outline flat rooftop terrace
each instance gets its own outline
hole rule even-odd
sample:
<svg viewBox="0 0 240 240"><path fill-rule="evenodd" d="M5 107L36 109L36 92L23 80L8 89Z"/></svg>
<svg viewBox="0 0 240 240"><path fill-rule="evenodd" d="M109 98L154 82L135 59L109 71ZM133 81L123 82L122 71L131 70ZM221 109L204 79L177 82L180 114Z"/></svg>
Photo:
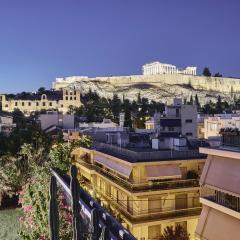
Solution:
<svg viewBox="0 0 240 240"><path fill-rule="evenodd" d="M94 149L100 152L107 154L111 156L116 157L129 162L131 163L144 162L163 161L176 160L205 159L208 155L201 153L200 154L198 150L183 150L179 151L175 150L157 150L150 148L121 148L117 146L103 143L97 143L94 147Z"/></svg>

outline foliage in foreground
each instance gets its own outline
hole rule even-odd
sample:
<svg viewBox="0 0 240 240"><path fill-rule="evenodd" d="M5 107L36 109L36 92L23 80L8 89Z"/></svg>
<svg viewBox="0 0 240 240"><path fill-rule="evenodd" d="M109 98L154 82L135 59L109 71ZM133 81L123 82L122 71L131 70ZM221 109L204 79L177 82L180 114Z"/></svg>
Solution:
<svg viewBox="0 0 240 240"><path fill-rule="evenodd" d="M167 226L164 230L163 234L161 235L160 240L190 240L190 236L184 228L180 225L176 225L175 230L173 226Z"/></svg>
<svg viewBox="0 0 240 240"><path fill-rule="evenodd" d="M33 168L31 172L31 176L28 182L20 193L20 199L24 212L24 216L21 220L21 230L19 234L21 239L28 240L35 240L39 239L44 240L49 240L48 218L49 198L49 183L50 175L49 168L52 167L60 169L61 171L65 173L68 171L71 164L71 159L70 155L73 148L77 146L90 146L91 140L85 136L80 140L76 143L72 144L64 143L58 143L54 145L50 151L48 161L45 161L41 166L37 165ZM59 204L60 226L60 239L66 240L72 238L71 224L71 210L67 205L63 193L59 192Z"/></svg>

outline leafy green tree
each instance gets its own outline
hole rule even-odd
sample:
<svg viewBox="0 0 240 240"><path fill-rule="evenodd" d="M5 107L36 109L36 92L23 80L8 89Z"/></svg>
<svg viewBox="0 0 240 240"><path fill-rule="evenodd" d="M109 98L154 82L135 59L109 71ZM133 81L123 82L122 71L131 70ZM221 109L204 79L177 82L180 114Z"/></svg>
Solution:
<svg viewBox="0 0 240 240"><path fill-rule="evenodd" d="M160 240L190 240L190 236L184 228L180 225L176 225L175 230L173 226L167 226L164 230L163 234L161 235Z"/></svg>
<svg viewBox="0 0 240 240"><path fill-rule="evenodd" d="M43 93L46 91L45 87L41 87L38 89L38 93L42 94Z"/></svg>
<svg viewBox="0 0 240 240"><path fill-rule="evenodd" d="M207 114L215 114L216 112L215 108L215 104L210 100L209 102L205 104L202 108L202 113Z"/></svg>
<svg viewBox="0 0 240 240"><path fill-rule="evenodd" d="M131 108L131 104L129 100L128 99L124 99L126 100L123 103L123 110L125 114L125 118L124 127L127 127L132 128L132 121Z"/></svg>
<svg viewBox="0 0 240 240"><path fill-rule="evenodd" d="M115 94L114 93L113 98L110 102L110 105L113 116L114 119L112 119L116 122L119 122L119 116L121 109L122 102L121 101L117 94Z"/></svg>
<svg viewBox="0 0 240 240"><path fill-rule="evenodd" d="M203 75L208 77L211 76L211 73L208 67L205 67L203 70Z"/></svg>
<svg viewBox="0 0 240 240"><path fill-rule="evenodd" d="M51 167L56 167L60 169L60 170L64 172L67 168L68 169L71 163L71 153L72 147L70 144L66 143L59 143L55 145L54 145L50 151L49 155L51 164Z"/></svg>
<svg viewBox="0 0 240 240"><path fill-rule="evenodd" d="M72 147L74 148L77 147L81 147L90 148L92 146L93 142L92 138L90 136L86 135L82 135L80 139L72 143Z"/></svg>

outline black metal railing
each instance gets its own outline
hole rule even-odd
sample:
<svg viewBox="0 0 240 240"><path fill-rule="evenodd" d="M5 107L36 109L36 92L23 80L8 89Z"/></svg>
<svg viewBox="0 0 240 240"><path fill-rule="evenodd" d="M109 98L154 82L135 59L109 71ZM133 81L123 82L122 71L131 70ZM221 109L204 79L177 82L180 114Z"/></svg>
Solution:
<svg viewBox="0 0 240 240"><path fill-rule="evenodd" d="M210 196L204 196L202 197L210 201L218 204L225 207L235 211L238 212L240 212L240 198L223 193L222 194L224 195L217 194Z"/></svg>
<svg viewBox="0 0 240 240"><path fill-rule="evenodd" d="M103 208L86 192L81 188L77 179L77 168L73 165L71 168L71 176L65 175L61 175L57 169L51 169L52 174L50 186L50 198L49 217L49 221L51 240L59 240L59 217L57 201L57 186L61 188L68 199L68 203L71 205L72 213L72 218L73 240L83 240L87 239L96 240L117 240L121 239L126 240L135 240L132 234L127 231L112 215Z"/></svg>

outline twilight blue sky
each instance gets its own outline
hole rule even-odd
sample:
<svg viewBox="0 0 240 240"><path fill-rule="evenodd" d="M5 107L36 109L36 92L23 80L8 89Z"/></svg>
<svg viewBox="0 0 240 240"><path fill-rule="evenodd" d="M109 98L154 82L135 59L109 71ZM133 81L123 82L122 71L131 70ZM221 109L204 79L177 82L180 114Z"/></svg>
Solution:
<svg viewBox="0 0 240 240"><path fill-rule="evenodd" d="M196 65L200 74L204 66L208 66L213 73L220 72L227 76L240 76L240 0L234 0L37 0L0 0L0 92L34 91L41 86L51 87L51 82L57 77L77 75L98 76L140 74L142 64L155 60L174 64L178 66Z"/></svg>

